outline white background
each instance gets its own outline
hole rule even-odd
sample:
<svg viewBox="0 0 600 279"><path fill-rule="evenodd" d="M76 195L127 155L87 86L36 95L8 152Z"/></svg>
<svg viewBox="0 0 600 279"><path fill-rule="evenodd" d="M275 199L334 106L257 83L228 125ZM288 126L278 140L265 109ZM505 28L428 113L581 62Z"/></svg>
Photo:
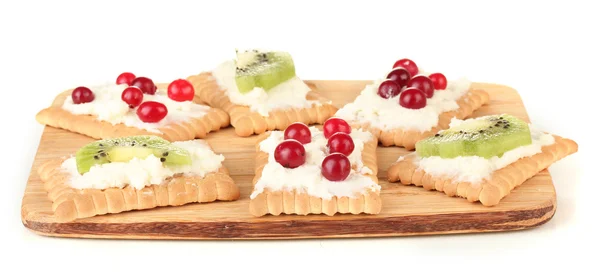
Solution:
<svg viewBox="0 0 600 279"><path fill-rule="evenodd" d="M161 4L135 3L123 1L100 1L96 4L58 1L3 1L0 5L0 110L2 122L2 175L6 179L1 183L0 278L13 273L51 277L75 278L165 277L169 278L268 275L280 277L317 276L330 272L332 277L373 277L417 278L433 276L520 276L565 275L583 272L588 276L597 275L598 243L598 181L594 161L598 118L600 23L594 1L479 1L388 1L331 2L327 1L215 1L208 2L165 1ZM35 122L34 114L48 105L57 93L79 85L112 80L122 71L129 71L161 81L168 81L206 70L233 56L235 47L258 47L286 50L293 55L299 76L305 79L374 79L385 73L398 58L408 57L429 71L441 71L451 77L466 76L473 80L511 85L520 92L533 122L550 132L574 139L579 143L579 152L555 164L550 169L558 192L558 209L554 218L540 228L521 232L377 239L286 241L145 241L79 240L40 237L25 229L20 220L20 202L43 127Z"/></svg>

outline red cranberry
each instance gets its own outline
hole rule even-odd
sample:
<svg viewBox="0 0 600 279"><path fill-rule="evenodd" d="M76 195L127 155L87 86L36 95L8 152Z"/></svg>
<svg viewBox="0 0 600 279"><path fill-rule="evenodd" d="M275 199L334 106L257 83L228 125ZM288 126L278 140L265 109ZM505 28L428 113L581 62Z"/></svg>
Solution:
<svg viewBox="0 0 600 279"><path fill-rule="evenodd" d="M72 92L71 96L74 104L80 104L92 102L95 98L95 96L91 90L89 88L85 87L76 87Z"/></svg>
<svg viewBox="0 0 600 279"><path fill-rule="evenodd" d="M132 82L131 86L134 86L140 88L144 94L147 94L154 95L157 89L157 88L152 80L146 77L136 77Z"/></svg>
<svg viewBox="0 0 600 279"><path fill-rule="evenodd" d="M407 87L412 87L417 88L425 93L428 99L429 98L433 97L434 91L433 83L431 79L429 77L422 75L418 75L416 76L415 76L408 82Z"/></svg>
<svg viewBox="0 0 600 279"><path fill-rule="evenodd" d="M277 162L286 168L296 168L304 164L306 159L306 154L304 146L299 142L295 140L289 139L291 140L285 140L279 144L276 148L274 152L274 157Z"/></svg>
<svg viewBox="0 0 600 279"><path fill-rule="evenodd" d="M386 99L392 98L398 95L401 91L401 87L395 81L388 79L381 83L378 89L378 95Z"/></svg>
<svg viewBox="0 0 600 279"><path fill-rule="evenodd" d="M425 94L420 89L409 87L404 90L400 95L399 102L401 106L410 109L420 109L426 106L427 98Z"/></svg>
<svg viewBox="0 0 600 279"><path fill-rule="evenodd" d="M349 134L351 133L351 128L349 124L344 120L340 118L332 117L325 121L324 125L323 126L323 131L325 138L329 139L328 138L335 133L340 132L346 133Z"/></svg>
<svg viewBox="0 0 600 279"><path fill-rule="evenodd" d="M328 143L327 145L329 149L329 153L340 153L349 156L353 151L355 147L353 140L351 136L345 133L338 132L334 134L328 139Z"/></svg>
<svg viewBox="0 0 600 279"><path fill-rule="evenodd" d="M123 91L121 96L123 101L128 104L130 108L134 108L138 106L142 103L143 99L143 94L141 90L139 88L130 86Z"/></svg>
<svg viewBox="0 0 600 279"><path fill-rule="evenodd" d="M340 153L333 153L324 158L322 165L321 172L323 176L327 179L331 181L342 181L346 179L350 173L351 169L351 164L348 158L344 155Z"/></svg>
<svg viewBox="0 0 600 279"><path fill-rule="evenodd" d="M402 67L404 68L410 73L411 77L417 75L419 71L418 67L417 67L416 63L409 59L405 58L403 59L401 59L395 62L393 68Z"/></svg>
<svg viewBox="0 0 600 279"><path fill-rule="evenodd" d="M430 75L429 76L429 77L433 83L433 87L437 90L443 90L447 88L447 80L445 76L443 74L439 73L434 73Z"/></svg>
<svg viewBox="0 0 600 279"><path fill-rule="evenodd" d="M131 85L133 81L136 77L133 73L127 72L123 72L125 73L122 73L117 77L116 82L117 85L122 84L124 84Z"/></svg>
<svg viewBox="0 0 600 279"><path fill-rule="evenodd" d="M311 133L309 128L306 124L298 122L296 122L287 127L284 132L284 139L293 139L298 141L303 144L306 144L311 142Z"/></svg>
<svg viewBox="0 0 600 279"><path fill-rule="evenodd" d="M165 118L168 113L167 107L163 104L158 102L152 101L148 101L143 103L139 106L137 110L137 114L140 119L141 120L146 123L155 123L160 121Z"/></svg>
<svg viewBox="0 0 600 279"><path fill-rule="evenodd" d="M168 97L176 101L181 102L188 101L192 101L195 95L194 88L190 82L184 79L178 79L169 84L168 89Z"/></svg>
<svg viewBox="0 0 600 279"><path fill-rule="evenodd" d="M394 81L402 88L407 85L407 84L411 77L410 73L404 68L400 67L396 68L395 68L387 75L387 79L393 80Z"/></svg>

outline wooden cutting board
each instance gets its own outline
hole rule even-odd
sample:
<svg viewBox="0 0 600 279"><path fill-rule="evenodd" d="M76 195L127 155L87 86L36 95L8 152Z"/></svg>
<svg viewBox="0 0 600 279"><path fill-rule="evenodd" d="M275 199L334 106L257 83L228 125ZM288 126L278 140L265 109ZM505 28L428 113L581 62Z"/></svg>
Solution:
<svg viewBox="0 0 600 279"><path fill-rule="evenodd" d="M237 201L187 205L178 207L168 207L88 218L69 223L56 223L52 216L51 203L47 197L36 171L37 167L47 160L74 153L76 149L93 140L84 136L53 128L45 127L22 201L22 221L25 226L36 233L49 236L88 238L149 239L290 239L313 238L379 237L413 235L467 233L518 230L538 226L548 221L554 214L556 207L556 195L550 174L545 170L518 187L496 207L485 207L478 203L471 203L464 199L447 197L443 193L425 190L419 187L389 183L385 180L387 168L401 155L407 153L402 147L379 147L377 151L383 208L379 215L336 215L331 217L323 215L298 216L294 215L268 216L257 218L247 213L254 167L254 148L256 137L242 138L235 136L233 129L229 128L210 134L207 139L217 153L222 153L226 159L224 163L241 190L241 198ZM491 103L476 112L475 116L499 113L509 113L528 121L528 116L520 97L514 89L502 85L484 84L473 84L478 88L485 89L490 93ZM369 81L306 81L310 86L333 101L339 107L353 100Z"/></svg>

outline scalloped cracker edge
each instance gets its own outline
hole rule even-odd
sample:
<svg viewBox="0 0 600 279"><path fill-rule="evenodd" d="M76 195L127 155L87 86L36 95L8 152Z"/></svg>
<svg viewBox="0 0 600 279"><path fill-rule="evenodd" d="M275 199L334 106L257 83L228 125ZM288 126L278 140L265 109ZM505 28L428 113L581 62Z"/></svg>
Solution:
<svg viewBox="0 0 600 279"><path fill-rule="evenodd" d="M578 151L578 145L574 141L554 135L555 140L554 144L542 147L542 152L529 157L522 158L503 168L493 172L490 178L477 184L473 184L468 182L456 182L451 179L440 177L434 177L421 169L413 162L416 158L416 153L412 153L404 157L404 159L393 164L388 170L387 176L389 182L400 182L405 185L410 185L421 186L428 190L436 190L442 192L451 197L462 197L471 202L479 201L485 206L493 206L499 204L502 198L506 197L516 187L522 184L527 180L548 167L555 162Z"/></svg>
<svg viewBox="0 0 600 279"><path fill-rule="evenodd" d="M258 217L269 214L273 215L288 214L304 215L313 214L325 214L329 216L333 216L337 213L346 214L344 213L358 214L362 213L371 214L379 214L382 207L382 203L379 190L368 190L363 193L358 193L353 197L333 197L329 200L318 197L310 196L305 192L294 190L290 191L286 190L272 191L265 188L263 192L257 195L255 198L250 200L249 210L252 215ZM374 172L368 176L378 185L376 151L377 145L377 141L374 136L370 141L365 143L362 153L362 160L364 165ZM268 154L260 150L259 144L257 146L256 165L255 176L253 182L254 187L262 175L263 169L268 162Z"/></svg>
<svg viewBox="0 0 600 279"><path fill-rule="evenodd" d="M66 159L62 158L48 161L38 168L38 173L44 184L44 188L53 204L54 217L59 222L68 222L79 219L108 214L114 214L128 211L148 209L166 206L178 206L191 203L205 203L219 200L224 201L233 201L239 198L240 192L224 166L217 171L208 174L203 177L198 176L176 175L167 179L159 185L149 185L139 190L128 186L121 188L93 189L78 189L68 186L69 174L61 170L61 165Z"/></svg>
<svg viewBox="0 0 600 279"><path fill-rule="evenodd" d="M256 134L262 134L267 131L278 130L284 130L291 124L295 122L301 122L308 125L313 124L322 124L329 118L335 114L338 109L316 93L311 90L307 95L307 100L318 100L321 104L314 104L309 108L295 108L284 110L277 110L271 111L267 117L261 115L257 112L250 111L250 107L246 106L233 104L227 95L219 86L211 73L207 72L192 76L186 78L191 82L194 87L196 96L199 101L221 109L225 111L229 114L231 120L231 124L235 129L236 134L242 137L246 137Z"/></svg>

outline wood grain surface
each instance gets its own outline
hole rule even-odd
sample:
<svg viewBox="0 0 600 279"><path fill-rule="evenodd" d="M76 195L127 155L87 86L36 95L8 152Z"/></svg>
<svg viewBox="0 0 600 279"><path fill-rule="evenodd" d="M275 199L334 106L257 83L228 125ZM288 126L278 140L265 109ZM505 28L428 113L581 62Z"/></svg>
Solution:
<svg viewBox="0 0 600 279"><path fill-rule="evenodd" d="M38 234L63 237L137 239L285 239L318 238L379 237L415 235L466 233L517 230L538 226L548 221L554 214L556 207L556 195L550 174L545 170L518 187L497 206L485 207L478 203L470 203L464 199L447 197L443 193L425 190L419 187L388 183L385 178L387 169L400 155L407 153L404 149L396 147L378 147L377 151L383 208L379 215L352 215L348 214L331 216L318 215L300 216L292 215L253 217L248 211L249 198L254 167L254 153L257 136L242 138L236 136L232 128L209 134L207 139L217 153L221 153L226 157L225 164L241 191L241 199L234 202L219 202L171 207L92 217L69 223L56 223L52 215L51 205L35 169L46 160L74 153L78 148L93 140L84 136L53 128L45 127L26 188L22 203L22 221L25 226ZM490 104L475 112L474 116L500 113L509 113L528 121L528 117L520 97L514 89L500 85L476 83L474 87L486 90L490 93ZM306 81L316 91L333 100L334 105L339 107L355 98L368 81Z"/></svg>

